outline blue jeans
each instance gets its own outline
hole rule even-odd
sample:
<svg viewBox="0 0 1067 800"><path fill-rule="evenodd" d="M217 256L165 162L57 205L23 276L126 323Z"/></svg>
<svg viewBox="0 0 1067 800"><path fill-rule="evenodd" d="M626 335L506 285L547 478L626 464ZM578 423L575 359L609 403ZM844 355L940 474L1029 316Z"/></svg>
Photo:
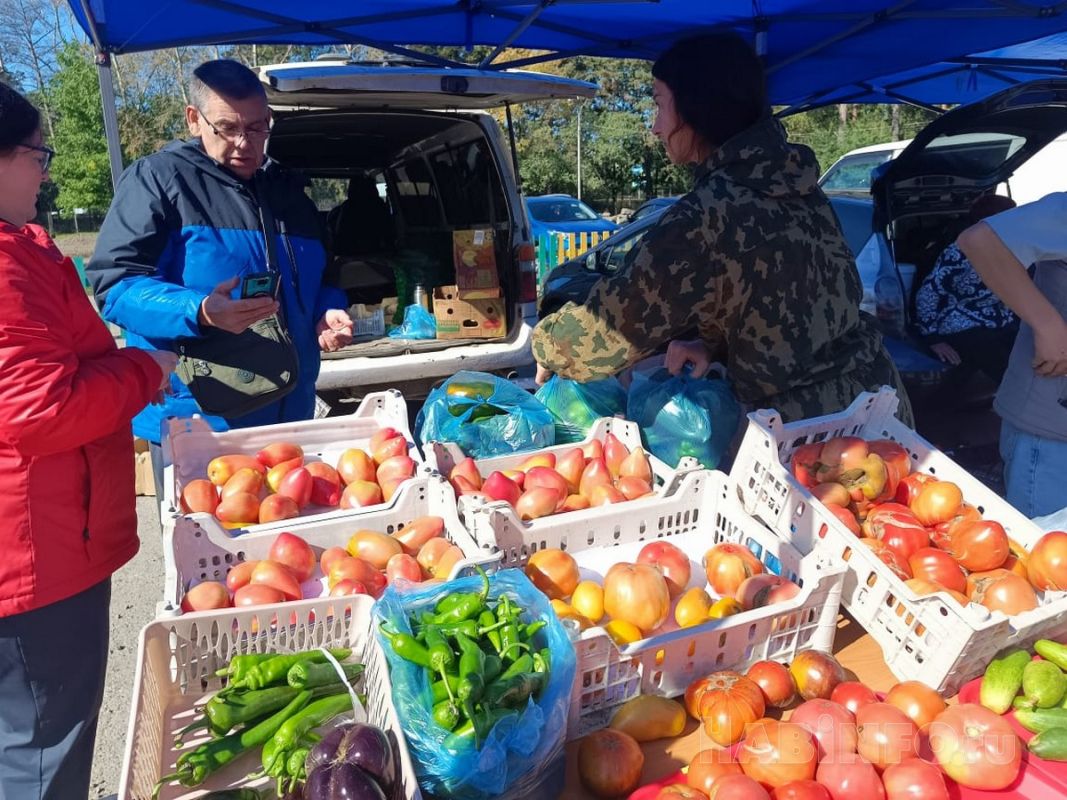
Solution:
<svg viewBox="0 0 1067 800"><path fill-rule="evenodd" d="M97 723L102 700L108 653L110 578L70 598L30 611L0 618L0 800L85 800L88 796Z"/></svg>
<svg viewBox="0 0 1067 800"><path fill-rule="evenodd" d="M1067 488L1063 479L1067 472L1067 442L1034 435L1023 431L1003 420L1000 441L1000 451L1004 464L1004 474L1007 500L1024 515L1031 518L1053 514L1067 506Z"/></svg>

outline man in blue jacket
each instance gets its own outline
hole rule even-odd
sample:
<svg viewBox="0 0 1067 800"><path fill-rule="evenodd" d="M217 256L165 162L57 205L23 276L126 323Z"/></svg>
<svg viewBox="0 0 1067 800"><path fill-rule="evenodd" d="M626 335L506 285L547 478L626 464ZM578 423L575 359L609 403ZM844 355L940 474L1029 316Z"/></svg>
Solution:
<svg viewBox="0 0 1067 800"><path fill-rule="evenodd" d="M304 181L264 156L272 118L262 84L250 69L230 59L205 62L194 71L186 117L192 140L175 142L131 165L121 177L87 270L105 319L125 329L129 344L146 349L175 349L174 339L201 335L210 326L237 334L280 309L299 357L299 382L294 390L277 402L233 420L204 416L216 430L312 418L321 350L336 350L352 341L352 325L343 291L324 284L325 254L317 209L304 192ZM158 446L164 419L202 413L187 387L173 375L170 394L162 405L150 405L134 419L134 432L153 444L153 462L161 479ZM266 246L258 204L267 203L273 214L280 287L277 301L269 297L238 299L241 277L267 270Z"/></svg>

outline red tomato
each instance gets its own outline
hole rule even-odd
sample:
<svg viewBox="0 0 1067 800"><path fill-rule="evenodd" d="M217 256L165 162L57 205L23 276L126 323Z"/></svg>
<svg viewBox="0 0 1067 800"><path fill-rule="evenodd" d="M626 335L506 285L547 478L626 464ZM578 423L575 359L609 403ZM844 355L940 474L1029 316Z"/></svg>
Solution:
<svg viewBox="0 0 1067 800"><path fill-rule="evenodd" d="M956 782L966 787L985 790L1001 790L1014 782L1020 770L1024 746L1016 735L1007 719L977 704L951 705L935 719L928 731L931 748L943 771Z"/></svg>
<svg viewBox="0 0 1067 800"><path fill-rule="evenodd" d="M685 784L673 784L663 787L656 795L654 800L706 800L707 796L706 794Z"/></svg>
<svg viewBox="0 0 1067 800"><path fill-rule="evenodd" d="M1040 590L1067 591L1067 532L1053 531L1042 536L1034 546L1027 560L1026 568L1029 579L1033 586Z"/></svg>
<svg viewBox="0 0 1067 800"><path fill-rule="evenodd" d="M756 781L746 775L726 775L713 784L709 793L709 800L770 800L770 795L766 789Z"/></svg>
<svg viewBox="0 0 1067 800"><path fill-rule="evenodd" d="M925 527L921 525L913 513L905 507L895 503L887 503L872 509L864 522L863 529L866 535L880 540L889 548L906 561L918 549L929 546L929 535Z"/></svg>
<svg viewBox="0 0 1067 800"><path fill-rule="evenodd" d="M841 506L847 506L851 501L851 496L848 490L841 483L832 482L830 483L822 483L815 486L811 490L813 496L825 505L834 504Z"/></svg>
<svg viewBox="0 0 1067 800"><path fill-rule="evenodd" d="M756 780L766 788L772 789L793 781L813 779L818 765L818 749L814 738L806 728L794 723L764 718L745 727L744 737L737 752L737 759L746 775Z"/></svg>
<svg viewBox="0 0 1067 800"><path fill-rule="evenodd" d="M773 800L832 800L829 791L814 780L800 780L788 783L775 789L772 793Z"/></svg>
<svg viewBox="0 0 1067 800"><path fill-rule="evenodd" d="M925 547L913 553L908 562L914 577L938 584L954 591L965 593L967 589L967 578L960 566L947 552L931 547Z"/></svg>
<svg viewBox="0 0 1067 800"><path fill-rule="evenodd" d="M904 505L910 507L921 490L923 486L936 480L933 476L923 473L912 473L901 480L899 484L894 498L896 502Z"/></svg>
<svg viewBox="0 0 1067 800"><path fill-rule="evenodd" d="M259 562L257 561L245 561L235 565L226 573L226 586L230 592L235 592L249 583L253 571Z"/></svg>
<svg viewBox="0 0 1067 800"><path fill-rule="evenodd" d="M860 708L856 715L857 731L857 751L880 770L905 758L917 756L919 739L917 726L899 709L887 703L873 703Z"/></svg>
<svg viewBox="0 0 1067 800"><path fill-rule="evenodd" d="M1003 526L992 520L975 520L960 523L950 528L948 552L968 571L987 571L1000 567L1009 555L1009 541Z"/></svg>
<svg viewBox="0 0 1067 800"><path fill-rule="evenodd" d="M211 610L225 608L230 606L230 599L227 587L217 581L203 581L189 589L181 599L181 611L186 612Z"/></svg>
<svg viewBox="0 0 1067 800"><path fill-rule="evenodd" d="M806 650L798 653L790 665L789 669L797 688L798 694L806 700L817 698L828 699L837 685L844 680L845 675L842 666L832 655L812 650Z"/></svg>
<svg viewBox="0 0 1067 800"><path fill-rule="evenodd" d="M329 592L329 597L334 597L354 595L369 595L367 588L362 582L349 579L343 579L334 584Z"/></svg>
<svg viewBox="0 0 1067 800"><path fill-rule="evenodd" d="M903 581L913 578L908 562L895 551L891 549L882 541L870 538L861 538L861 543L871 549L878 559L882 561L896 577Z"/></svg>
<svg viewBox="0 0 1067 800"><path fill-rule="evenodd" d="M678 547L668 542L660 540L646 544L639 552L636 563L641 564L649 564L658 570L663 576L667 583L669 593L672 598L680 596L685 590L690 580L691 568L689 557Z"/></svg>
<svg viewBox="0 0 1067 800"><path fill-rule="evenodd" d="M259 562L251 574L250 585L267 585L279 590L285 595L285 599L290 601L302 599L302 591L299 583L286 566L273 561L265 560Z"/></svg>
<svg viewBox="0 0 1067 800"><path fill-rule="evenodd" d="M687 772L687 782L689 786L706 793L710 793L713 783L727 775L742 775L743 771L729 750L715 748L699 751L690 762Z"/></svg>
<svg viewBox="0 0 1067 800"><path fill-rule="evenodd" d="M928 763L919 758L908 758L897 764L889 766L884 772L882 778L888 800L949 800L949 794L941 771L936 765Z"/></svg>
<svg viewBox="0 0 1067 800"><path fill-rule="evenodd" d="M819 462L819 458L823 447L823 443L813 443L800 446L792 455L791 462L793 474L801 485L809 489L814 487L818 482L815 477Z"/></svg>
<svg viewBox="0 0 1067 800"><path fill-rule="evenodd" d="M392 555L386 566L385 573L387 579L390 584L394 583L397 579L404 580L410 583L421 583L423 578L421 568L414 557L405 553Z"/></svg>
<svg viewBox="0 0 1067 800"><path fill-rule="evenodd" d="M764 572L763 564L746 546L730 543L719 543L708 550L703 557L703 564L708 581L715 593L720 596L733 596L745 579Z"/></svg>
<svg viewBox="0 0 1067 800"><path fill-rule="evenodd" d="M384 591L387 580L384 574L380 572L363 559L351 556L334 561L328 574L328 581L330 588L342 580L348 579L359 582L365 585L371 595L377 598Z"/></svg>
<svg viewBox="0 0 1067 800"><path fill-rule="evenodd" d="M922 525L931 526L951 520L958 512L963 502L962 493L956 484L946 481L932 481L921 488L917 497L911 502L910 507Z"/></svg>
<svg viewBox="0 0 1067 800"><path fill-rule="evenodd" d="M280 603L287 599L283 592L271 586L263 584L249 584L238 589L234 596L234 607L258 605Z"/></svg>
<svg viewBox="0 0 1067 800"><path fill-rule="evenodd" d="M297 580L302 583L310 578L314 571L316 564L316 559L313 551L306 541L300 537L288 532L283 532L276 537L269 550L268 559L286 566Z"/></svg>
<svg viewBox="0 0 1067 800"><path fill-rule="evenodd" d="M785 578L769 573L763 573L746 579L737 589L734 596L744 610L750 610L785 602L797 596L801 591L799 586Z"/></svg>
<svg viewBox="0 0 1067 800"><path fill-rule="evenodd" d="M814 736L818 746L820 760L830 757L835 758L840 752L856 752L857 742L857 732L854 715L842 705L831 700L813 699L803 703L792 712L789 721L805 728Z"/></svg>
<svg viewBox="0 0 1067 800"><path fill-rule="evenodd" d="M920 731L925 729L946 707L946 703L938 693L930 687L919 681L904 681L894 686L886 696L885 702L896 707L915 723Z"/></svg>
<svg viewBox="0 0 1067 800"><path fill-rule="evenodd" d="M861 527L854 513L849 509L840 505L829 503L824 503L825 507L829 511L851 532L857 536L861 536Z"/></svg>
<svg viewBox="0 0 1067 800"><path fill-rule="evenodd" d="M967 578L967 593L971 601L980 604L992 611L999 611L1010 616L1038 607L1038 599L1031 584L1017 574L1001 568L988 571L971 573Z"/></svg>
<svg viewBox="0 0 1067 800"><path fill-rule="evenodd" d="M819 764L816 775L817 782L828 790L833 800L885 800L886 796L883 783L873 765L860 755L851 753L841 753L837 760L827 759Z"/></svg>
<svg viewBox="0 0 1067 800"><path fill-rule="evenodd" d="M788 706L792 701L795 695L795 685L792 677L787 668L779 662L771 661L759 661L752 665L746 673L747 677L758 685L763 693L767 706L780 708Z"/></svg>
<svg viewBox="0 0 1067 800"><path fill-rule="evenodd" d="M854 715L862 706L879 701L875 692L861 682L853 681L840 682L831 695L830 700L843 706Z"/></svg>
<svg viewBox="0 0 1067 800"><path fill-rule="evenodd" d="M345 548L337 546L333 546L324 550L320 557L319 563L322 574L328 576L334 563L345 558L351 557Z"/></svg>

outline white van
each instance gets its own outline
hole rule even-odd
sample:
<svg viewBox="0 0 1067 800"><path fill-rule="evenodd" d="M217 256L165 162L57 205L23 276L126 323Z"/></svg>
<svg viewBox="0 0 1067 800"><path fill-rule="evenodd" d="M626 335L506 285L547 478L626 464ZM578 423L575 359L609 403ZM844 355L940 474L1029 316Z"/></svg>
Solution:
<svg viewBox="0 0 1067 800"><path fill-rule="evenodd" d="M406 63L354 63L342 59L264 66L259 69L275 119L267 153L280 163L304 173L330 234L332 281L345 290L352 308L379 307L398 295L401 315L405 295L411 303L416 283L432 298L434 288L456 284L452 240L455 231L491 231L492 252L502 296L503 336L479 336L483 330L475 325L473 338L391 339L378 327L338 352L324 353L316 389L330 402L358 398L382 388L398 388L410 398L421 398L436 383L462 369L508 374L532 364L530 341L536 318L536 273L535 252L518 180L514 145L489 110L533 101L594 96L595 85L539 73L452 68Z"/></svg>

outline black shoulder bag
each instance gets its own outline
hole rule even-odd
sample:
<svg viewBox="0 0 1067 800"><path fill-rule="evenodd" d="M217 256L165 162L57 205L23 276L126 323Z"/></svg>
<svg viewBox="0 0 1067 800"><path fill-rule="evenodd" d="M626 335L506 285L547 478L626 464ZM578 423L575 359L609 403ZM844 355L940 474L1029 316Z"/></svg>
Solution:
<svg viewBox="0 0 1067 800"><path fill-rule="evenodd" d="M179 359L176 371L205 413L230 418L240 417L282 399L295 388L299 373L297 354L280 313L255 323L239 335L210 326L201 337L180 339L176 342ZM268 203L266 188L259 182L259 208L267 255L267 267L270 272L280 273L276 249L277 227Z"/></svg>

